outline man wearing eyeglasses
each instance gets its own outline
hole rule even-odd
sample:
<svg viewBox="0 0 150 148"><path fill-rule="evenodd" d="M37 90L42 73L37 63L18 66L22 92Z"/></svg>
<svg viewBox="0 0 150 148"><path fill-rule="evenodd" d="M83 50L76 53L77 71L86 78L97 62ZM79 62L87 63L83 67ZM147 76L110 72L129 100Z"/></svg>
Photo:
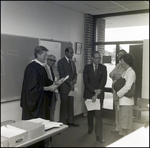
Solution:
<svg viewBox="0 0 150 148"><path fill-rule="evenodd" d="M47 56L47 61L46 59L47 63L46 66L46 70L48 74L49 79L53 81L53 83L57 82L57 81L59 78L59 74L57 70L54 66L56 62L56 57L53 55L51 54ZM59 91L55 90L57 91L53 92L53 94L50 105L50 120L53 121L54 121L54 117L55 107L57 99L57 97L58 93L54 93Z"/></svg>
<svg viewBox="0 0 150 148"><path fill-rule="evenodd" d="M100 143L104 143L105 141L102 136L103 123L102 122L102 109L104 97L104 88L106 84L107 76L107 71L106 66L100 63L101 59L101 56L99 52L98 51L94 51L91 58L92 62L93 63L86 65L84 68L83 75L84 87L85 85L84 92L84 96L83 94L84 99L91 99L93 103L98 99L100 100L100 110L91 110L87 112L88 132L88 134L92 134L94 127L94 115L95 117L95 130L96 140L100 142Z"/></svg>

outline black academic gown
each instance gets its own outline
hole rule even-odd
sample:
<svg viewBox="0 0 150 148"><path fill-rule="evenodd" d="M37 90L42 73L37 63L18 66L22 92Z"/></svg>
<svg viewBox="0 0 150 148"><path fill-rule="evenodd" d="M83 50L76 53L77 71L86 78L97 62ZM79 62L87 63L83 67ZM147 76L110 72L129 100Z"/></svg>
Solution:
<svg viewBox="0 0 150 148"><path fill-rule="evenodd" d="M22 88L21 96L21 100L20 104L22 108L22 120L27 120L39 117L45 119L50 119L50 103L52 96L52 92L48 91L44 91L44 86L47 86L52 85L53 82L49 79L48 78L47 73L44 67L34 61L35 62L32 62L27 66L25 70Z"/></svg>

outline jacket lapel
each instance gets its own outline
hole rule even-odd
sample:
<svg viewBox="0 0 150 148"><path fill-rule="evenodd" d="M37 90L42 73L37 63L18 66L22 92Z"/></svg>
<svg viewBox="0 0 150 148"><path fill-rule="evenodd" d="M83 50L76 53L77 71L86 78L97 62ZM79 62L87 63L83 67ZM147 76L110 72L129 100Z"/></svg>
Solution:
<svg viewBox="0 0 150 148"><path fill-rule="evenodd" d="M69 64L66 58L64 56L64 60L69 70L72 72L73 66L72 60L71 63L72 69L71 69Z"/></svg>

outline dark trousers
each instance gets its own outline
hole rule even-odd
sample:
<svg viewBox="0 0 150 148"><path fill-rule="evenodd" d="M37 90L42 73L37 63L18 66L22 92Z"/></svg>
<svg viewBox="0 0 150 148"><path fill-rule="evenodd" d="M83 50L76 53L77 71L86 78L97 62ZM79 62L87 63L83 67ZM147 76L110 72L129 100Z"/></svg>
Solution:
<svg viewBox="0 0 150 148"><path fill-rule="evenodd" d="M65 124L70 123L74 123L74 97L72 96L68 96L68 94L64 94L60 93L61 104L60 105L60 122L64 123Z"/></svg>
<svg viewBox="0 0 150 148"><path fill-rule="evenodd" d="M102 118L102 111L100 110L94 110L92 111L88 111L87 119L88 123L88 130L93 131L94 125L93 126L94 122L94 116L95 118L95 132L96 136L102 137L102 131L103 127Z"/></svg>
<svg viewBox="0 0 150 148"><path fill-rule="evenodd" d="M51 99L50 110L50 121L54 121L55 109L56 103L57 97L56 99L56 94L54 92L53 95Z"/></svg>
<svg viewBox="0 0 150 148"><path fill-rule="evenodd" d="M97 137L98 135L101 139L102 135L103 126L102 117L102 109L103 103L104 93L103 91L100 95L101 98L100 101L101 110L98 110L88 111L87 117L88 125L88 130L92 131L94 128L94 124L93 126L94 122L94 116L95 118L95 133Z"/></svg>

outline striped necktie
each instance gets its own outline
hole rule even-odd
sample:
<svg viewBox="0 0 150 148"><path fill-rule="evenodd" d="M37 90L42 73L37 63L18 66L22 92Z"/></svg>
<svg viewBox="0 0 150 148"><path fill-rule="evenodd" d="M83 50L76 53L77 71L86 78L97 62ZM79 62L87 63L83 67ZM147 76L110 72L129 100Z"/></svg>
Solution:
<svg viewBox="0 0 150 148"><path fill-rule="evenodd" d="M71 58L70 60L69 58L68 62L71 69L72 70Z"/></svg>
<svg viewBox="0 0 150 148"><path fill-rule="evenodd" d="M97 74L98 66L99 65L95 65L95 76Z"/></svg>

